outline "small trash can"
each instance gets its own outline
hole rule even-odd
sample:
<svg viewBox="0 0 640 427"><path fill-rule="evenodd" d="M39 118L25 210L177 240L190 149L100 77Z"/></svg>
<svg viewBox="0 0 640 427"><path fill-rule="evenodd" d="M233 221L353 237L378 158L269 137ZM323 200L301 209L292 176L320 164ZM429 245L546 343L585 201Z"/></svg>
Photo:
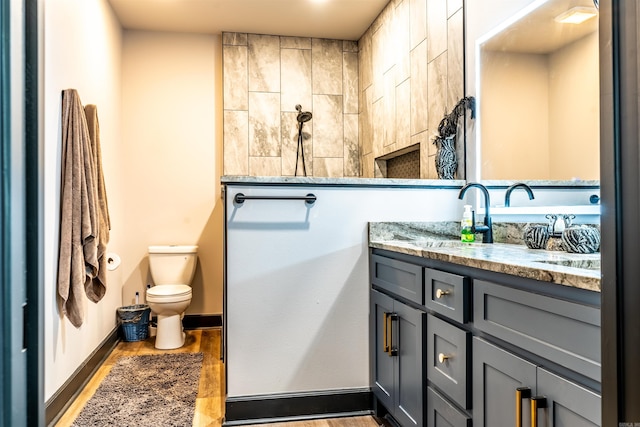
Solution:
<svg viewBox="0 0 640 427"><path fill-rule="evenodd" d="M145 340L148 336L148 329L150 310L149 304L137 304L135 305L125 306L117 309L118 317L120 321L123 334L125 341L138 341Z"/></svg>

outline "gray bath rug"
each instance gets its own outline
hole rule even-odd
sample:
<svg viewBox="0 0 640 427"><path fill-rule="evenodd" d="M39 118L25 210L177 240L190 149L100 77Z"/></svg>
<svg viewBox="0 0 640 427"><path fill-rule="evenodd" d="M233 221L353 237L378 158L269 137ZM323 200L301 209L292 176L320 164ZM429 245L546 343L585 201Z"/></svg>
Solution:
<svg viewBox="0 0 640 427"><path fill-rule="evenodd" d="M168 354L122 357L112 368L72 425L76 427L97 426L132 426L139 427L176 426L183 427L192 425L203 357L203 353L174 353Z"/></svg>

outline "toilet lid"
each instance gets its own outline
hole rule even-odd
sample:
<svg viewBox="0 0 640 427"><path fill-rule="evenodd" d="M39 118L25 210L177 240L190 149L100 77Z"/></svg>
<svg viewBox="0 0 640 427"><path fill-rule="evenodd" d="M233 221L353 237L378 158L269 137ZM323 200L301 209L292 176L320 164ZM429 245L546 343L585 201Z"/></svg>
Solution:
<svg viewBox="0 0 640 427"><path fill-rule="evenodd" d="M157 297L171 297L186 296L191 294L192 290L190 286L183 284L167 284L163 285L158 285L148 289L147 294L148 296Z"/></svg>

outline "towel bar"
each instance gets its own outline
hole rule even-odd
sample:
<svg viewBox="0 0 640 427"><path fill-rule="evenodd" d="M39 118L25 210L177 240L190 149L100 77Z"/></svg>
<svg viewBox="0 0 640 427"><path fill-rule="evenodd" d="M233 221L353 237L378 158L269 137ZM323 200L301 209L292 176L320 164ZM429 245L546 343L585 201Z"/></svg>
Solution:
<svg viewBox="0 0 640 427"><path fill-rule="evenodd" d="M242 193L237 193L234 198L234 202L238 204L243 204L247 200L304 200L306 204L311 205L318 199L314 194L310 193L305 196L247 196Z"/></svg>

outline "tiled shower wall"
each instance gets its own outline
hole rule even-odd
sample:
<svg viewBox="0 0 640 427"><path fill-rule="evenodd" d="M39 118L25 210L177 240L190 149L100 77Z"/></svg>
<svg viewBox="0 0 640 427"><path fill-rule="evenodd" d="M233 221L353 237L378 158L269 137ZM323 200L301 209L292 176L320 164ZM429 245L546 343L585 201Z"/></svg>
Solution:
<svg viewBox="0 0 640 427"><path fill-rule="evenodd" d="M312 111L313 119L303 125L304 152L307 176L332 177L360 177L358 123L358 47L356 42L335 40L288 37L238 33L223 33L224 174L250 176L293 176L295 171L298 135L296 104L300 104L303 111ZM298 164L298 176L302 176L302 163Z"/></svg>
<svg viewBox="0 0 640 427"><path fill-rule="evenodd" d="M385 177L384 162L376 164L375 159L420 142L420 178L437 178L435 167L436 147L432 144L439 123L445 114L449 113L463 95L464 86L463 57L463 0L392 0L359 41L360 99L360 135L363 177ZM459 141L456 145L459 162L457 178L463 178L464 164L464 145Z"/></svg>

